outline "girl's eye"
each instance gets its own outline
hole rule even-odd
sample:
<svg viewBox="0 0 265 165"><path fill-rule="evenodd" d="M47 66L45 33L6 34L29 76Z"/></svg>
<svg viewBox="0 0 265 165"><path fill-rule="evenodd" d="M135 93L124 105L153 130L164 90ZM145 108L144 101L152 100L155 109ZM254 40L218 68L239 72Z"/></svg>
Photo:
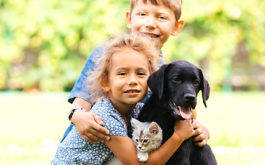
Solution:
<svg viewBox="0 0 265 165"><path fill-rule="evenodd" d="M140 72L139 71L138 75L142 76L146 74L144 72Z"/></svg>
<svg viewBox="0 0 265 165"><path fill-rule="evenodd" d="M121 72L117 74L121 76L123 76L127 74L125 72Z"/></svg>

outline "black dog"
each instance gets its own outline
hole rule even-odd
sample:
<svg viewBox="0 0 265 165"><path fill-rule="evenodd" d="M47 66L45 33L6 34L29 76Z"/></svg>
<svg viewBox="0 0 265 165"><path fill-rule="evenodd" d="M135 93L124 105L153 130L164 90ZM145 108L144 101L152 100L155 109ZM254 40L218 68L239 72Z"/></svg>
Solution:
<svg viewBox="0 0 265 165"><path fill-rule="evenodd" d="M191 108L194 109L197 103L196 98L197 95L200 90L202 91L203 102L206 108L206 101L209 96L209 91L210 91L208 82L205 80L201 70L192 64L186 61L175 61L171 63L163 65L159 70L155 72L149 77L148 81L148 85L152 92L151 98L147 102L144 106L139 115L137 119L143 122L146 121L150 122L154 121L159 124L163 131L163 143L173 134L174 130L174 123L178 120L183 120L191 118ZM169 165L173 164L182 165L217 165L216 159L209 146L199 147L195 146L191 138L183 142L183 143L167 163Z"/></svg>

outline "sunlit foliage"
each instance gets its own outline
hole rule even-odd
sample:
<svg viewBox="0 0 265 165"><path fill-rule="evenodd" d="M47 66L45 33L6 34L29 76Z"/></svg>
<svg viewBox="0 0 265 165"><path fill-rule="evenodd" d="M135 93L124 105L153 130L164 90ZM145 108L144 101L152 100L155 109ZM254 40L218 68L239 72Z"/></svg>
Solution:
<svg viewBox="0 0 265 165"><path fill-rule="evenodd" d="M24 90L39 89L43 91L59 91L70 90L78 77L87 57L96 46L101 44L109 37L120 33L127 29L125 21L125 13L129 8L129 0L73 0L0 0L0 90ZM218 90L230 89L232 87L249 90L254 90L265 88L265 79L254 73L264 73L265 61L265 2L261 0L244 1L236 0L231 1L225 0L221 1L215 0L210 1L202 0L184 0L183 7L182 17L185 21L185 26L182 32L176 37L172 38L165 44L163 51L165 56L168 61L172 61L178 59L184 59L194 63L203 68L207 78L208 78L213 89Z"/></svg>

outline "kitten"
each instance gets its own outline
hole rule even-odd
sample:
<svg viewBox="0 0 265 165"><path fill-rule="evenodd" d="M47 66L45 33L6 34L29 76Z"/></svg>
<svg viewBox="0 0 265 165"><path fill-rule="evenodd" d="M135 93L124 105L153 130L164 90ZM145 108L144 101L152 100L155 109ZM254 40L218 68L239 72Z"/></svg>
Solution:
<svg viewBox="0 0 265 165"><path fill-rule="evenodd" d="M132 139L135 145L137 150L137 154L139 161L144 162L148 160L148 153L156 149L161 145L162 139L162 130L156 122L141 122L133 118L131 120L131 125L133 130L132 135ZM108 165L122 165L122 164L119 159L115 156L109 161Z"/></svg>
<svg viewBox="0 0 265 165"><path fill-rule="evenodd" d="M115 156L113 156L113 158L106 164L109 165L123 165L121 161Z"/></svg>
<svg viewBox="0 0 265 165"><path fill-rule="evenodd" d="M141 122L133 118L131 120L131 125L133 130L132 135L132 139L137 149L137 154L139 161L144 162L148 160L148 153L156 149L161 145L162 139L162 130L156 122Z"/></svg>

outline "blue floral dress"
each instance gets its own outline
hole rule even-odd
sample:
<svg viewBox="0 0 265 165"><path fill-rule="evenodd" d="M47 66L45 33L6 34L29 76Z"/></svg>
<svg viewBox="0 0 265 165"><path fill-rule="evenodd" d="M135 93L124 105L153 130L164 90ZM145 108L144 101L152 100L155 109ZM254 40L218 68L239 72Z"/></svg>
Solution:
<svg viewBox="0 0 265 165"><path fill-rule="evenodd" d="M55 156L51 164L66 164L73 165L78 164L97 165L106 164L113 157L113 153L105 144L101 142L93 143L88 142L81 137L78 132L74 125L73 128L66 137L59 145L56 152ZM109 131L111 135L122 136L127 136L127 127L125 122L122 118L120 114L113 106L109 99L105 99L97 102L90 111L101 117L103 121L104 125ZM138 103L135 108L132 114L132 117L136 117L138 114L140 109L143 105L142 103Z"/></svg>

